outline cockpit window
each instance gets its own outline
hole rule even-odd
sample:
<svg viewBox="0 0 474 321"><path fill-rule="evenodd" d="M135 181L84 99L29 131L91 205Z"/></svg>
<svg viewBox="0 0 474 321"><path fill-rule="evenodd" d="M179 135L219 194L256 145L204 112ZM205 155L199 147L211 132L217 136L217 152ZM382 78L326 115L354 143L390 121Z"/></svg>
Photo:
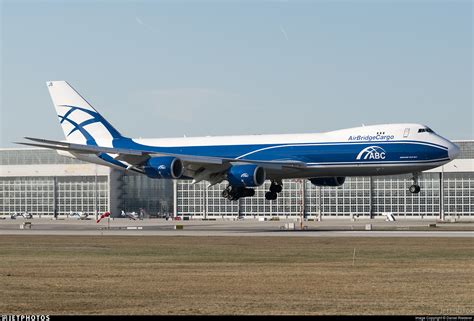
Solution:
<svg viewBox="0 0 474 321"><path fill-rule="evenodd" d="M426 132L433 133L434 133L433 130L428 127L424 128L422 128L418 129L418 133Z"/></svg>

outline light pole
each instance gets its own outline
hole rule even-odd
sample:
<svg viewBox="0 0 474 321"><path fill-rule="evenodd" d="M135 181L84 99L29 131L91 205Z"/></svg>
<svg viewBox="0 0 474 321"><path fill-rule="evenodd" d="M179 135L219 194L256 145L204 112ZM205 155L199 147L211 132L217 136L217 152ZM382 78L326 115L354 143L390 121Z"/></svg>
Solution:
<svg viewBox="0 0 474 321"><path fill-rule="evenodd" d="M321 196L322 190L322 186L319 186L319 191L318 195L319 199L319 204L318 202L319 206L318 207L319 211L318 220L321 221L322 221L322 206L321 202L322 198Z"/></svg>
<svg viewBox="0 0 474 321"><path fill-rule="evenodd" d="M204 219L207 220L207 192L208 190L204 184L203 186L203 207L204 215Z"/></svg>
<svg viewBox="0 0 474 321"><path fill-rule="evenodd" d="M445 219L444 206L444 165L442 165L442 170L440 174L440 217L441 221L444 221Z"/></svg>
<svg viewBox="0 0 474 321"><path fill-rule="evenodd" d="M177 184L178 184L177 180L173 180L173 218L177 217L178 209L178 200L177 202L178 196L178 189Z"/></svg>
<svg viewBox="0 0 474 321"><path fill-rule="evenodd" d="M305 190L304 186L305 182L304 179L302 179L300 180L301 184L301 207L300 218L301 222L300 225L300 229L303 230L303 223L305 207Z"/></svg>
<svg viewBox="0 0 474 321"><path fill-rule="evenodd" d="M95 182L94 193L95 211L95 218L97 222L98 216L98 200L97 189L98 185L97 172L97 167L98 165L96 163L95 168Z"/></svg>

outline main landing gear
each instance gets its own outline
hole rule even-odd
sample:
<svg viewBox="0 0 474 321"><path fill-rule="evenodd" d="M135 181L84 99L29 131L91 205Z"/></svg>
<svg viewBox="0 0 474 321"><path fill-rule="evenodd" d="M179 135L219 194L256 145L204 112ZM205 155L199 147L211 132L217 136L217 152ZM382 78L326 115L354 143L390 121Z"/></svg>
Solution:
<svg viewBox="0 0 474 321"><path fill-rule="evenodd" d="M243 197L251 197L255 195L255 190L251 188L241 187L236 187L229 184L222 192L222 197L232 201L235 201ZM282 181L272 181L269 190L265 195L266 200L277 200L277 194L282 191Z"/></svg>
<svg viewBox="0 0 474 321"><path fill-rule="evenodd" d="M222 196L227 199L233 201L235 201L242 197L251 197L255 195L255 190L250 188L240 187L235 187L230 185L224 189L222 193Z"/></svg>
<svg viewBox="0 0 474 321"><path fill-rule="evenodd" d="M418 194L419 193L421 189L418 183L418 178L419 174L418 173L414 173L412 178L413 182L413 186L412 184L409 188L410 193L414 194Z"/></svg>
<svg viewBox="0 0 474 321"><path fill-rule="evenodd" d="M282 184L280 180L280 182L274 181L272 181L270 187L269 192L266 192L265 196L266 200L276 200L277 198L277 194L281 192L282 190Z"/></svg>

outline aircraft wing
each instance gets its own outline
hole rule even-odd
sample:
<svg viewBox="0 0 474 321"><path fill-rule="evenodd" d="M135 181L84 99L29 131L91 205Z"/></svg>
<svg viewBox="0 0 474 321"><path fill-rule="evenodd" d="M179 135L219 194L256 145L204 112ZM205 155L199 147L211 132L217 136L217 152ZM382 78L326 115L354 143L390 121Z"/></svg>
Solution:
<svg viewBox="0 0 474 321"><path fill-rule="evenodd" d="M113 158L118 160L122 160L132 165L137 166L143 165L149 158L156 156L170 156L178 158L193 168L212 167L220 167L223 165L229 165L233 163L249 163L272 169L291 168L297 169L306 167L306 163L300 161L284 160L277 160L273 161L263 160L252 160L233 158L214 157L191 155L163 152L157 152L152 150L142 149L144 150L110 147L106 147L78 144L61 141L57 141L28 137L24 138L34 142L17 142L17 144L67 151L75 153L92 154L97 154L104 153L118 155Z"/></svg>

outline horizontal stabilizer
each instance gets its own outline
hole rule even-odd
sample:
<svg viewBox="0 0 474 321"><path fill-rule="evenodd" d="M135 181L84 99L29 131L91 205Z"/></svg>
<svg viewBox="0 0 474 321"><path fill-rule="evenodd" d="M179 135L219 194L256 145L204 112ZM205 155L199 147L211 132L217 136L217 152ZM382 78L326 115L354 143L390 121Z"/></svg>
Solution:
<svg viewBox="0 0 474 321"><path fill-rule="evenodd" d="M37 138L25 137L25 139L31 140L36 142L43 143L41 147L56 149L57 146L68 147L64 150L69 150L73 152L92 153L105 153L120 154L122 153L130 155L143 155L143 152L134 150L120 148L110 147L106 147L90 145L86 145L66 142L62 141L57 141L42 139Z"/></svg>
<svg viewBox="0 0 474 321"><path fill-rule="evenodd" d="M24 137L25 139L37 142L49 144L61 145L65 146L69 146L70 143L63 141L56 141L43 139L28 137Z"/></svg>
<svg viewBox="0 0 474 321"><path fill-rule="evenodd" d="M35 147L45 148L57 150L70 151L77 153L91 154L91 152L89 151L83 151L73 150L67 146L60 146L40 144L36 143L22 142L13 142L16 144Z"/></svg>

